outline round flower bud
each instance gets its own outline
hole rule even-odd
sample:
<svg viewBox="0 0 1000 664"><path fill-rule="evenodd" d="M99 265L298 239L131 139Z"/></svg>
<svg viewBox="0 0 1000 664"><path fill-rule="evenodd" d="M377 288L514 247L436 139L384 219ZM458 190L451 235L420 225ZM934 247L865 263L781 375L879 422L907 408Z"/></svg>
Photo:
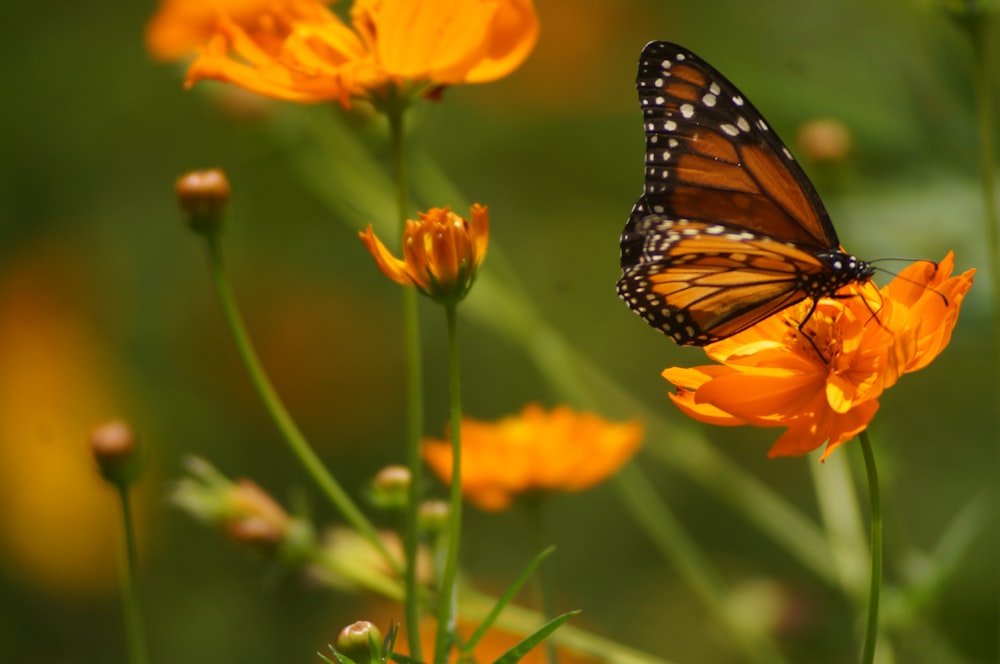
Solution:
<svg viewBox="0 0 1000 664"><path fill-rule="evenodd" d="M419 507L418 516L418 523L421 531L436 534L444 532L447 527L450 510L449 504L445 501L439 500L431 500L423 502Z"/></svg>
<svg viewBox="0 0 1000 664"><path fill-rule="evenodd" d="M383 509L403 509L407 504L411 478L409 469L398 465L390 465L379 471L373 479L371 497L374 504Z"/></svg>
<svg viewBox="0 0 1000 664"><path fill-rule="evenodd" d="M816 162L840 162L847 158L852 148L852 139L848 127L838 120L822 118L807 122L800 127L797 138L804 154Z"/></svg>
<svg viewBox="0 0 1000 664"><path fill-rule="evenodd" d="M219 169L193 171L183 175L175 182L175 191L182 216L185 223L191 230L202 235L213 235L222 229L231 195L231 189L225 173Z"/></svg>
<svg viewBox="0 0 1000 664"><path fill-rule="evenodd" d="M133 431L128 424L120 420L112 420L99 426L92 431L89 441L90 448L102 477L112 484L123 485L130 483L138 473L138 468L136 452L137 440Z"/></svg>
<svg viewBox="0 0 1000 664"><path fill-rule="evenodd" d="M375 625L367 621L358 621L343 628L338 635L336 642L336 651L348 657L356 664L379 664L382 660L382 635Z"/></svg>

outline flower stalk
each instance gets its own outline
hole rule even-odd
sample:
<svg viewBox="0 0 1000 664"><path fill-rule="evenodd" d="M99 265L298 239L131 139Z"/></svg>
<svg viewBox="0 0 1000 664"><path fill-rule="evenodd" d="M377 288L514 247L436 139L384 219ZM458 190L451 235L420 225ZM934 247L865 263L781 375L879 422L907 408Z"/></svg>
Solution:
<svg viewBox="0 0 1000 664"><path fill-rule="evenodd" d="M449 661L451 642L457 622L457 608L455 582L457 575L459 546L460 542L462 507L461 464L461 430L462 411L460 387L460 371L457 332L456 303L447 303L445 307L447 332L450 404L450 433L452 457L452 469L449 496L449 520L446 558L439 591L437 628L434 660L436 664L444 664Z"/></svg>
<svg viewBox="0 0 1000 664"><path fill-rule="evenodd" d="M545 623L555 618L553 583L552 574L546 560L537 568L537 586L541 609ZM536 551L544 551L546 547L544 533L544 525L542 513L544 496L540 495L530 495L526 501L527 513L533 536L533 541ZM555 642L551 639L545 639L546 657L548 664L557 664L558 657Z"/></svg>
<svg viewBox="0 0 1000 664"><path fill-rule="evenodd" d="M90 435L90 450L102 478L115 489L122 516L122 543L124 564L121 571L121 597L123 618L125 625L125 640L128 645L129 663L134 664L149 664L149 647L146 641L146 629L142 613L142 603L139 598L139 557L137 553L135 526L129 494L129 489L143 471L144 461L135 432L129 424L121 420L112 420L97 427Z"/></svg>
<svg viewBox="0 0 1000 664"><path fill-rule="evenodd" d="M113 487L118 498L122 520L124 564L121 570L121 597L127 644L130 664L146 664L150 662L138 583L138 567L137 540L130 498L130 488L142 472L144 461L134 432L127 422L119 420L112 420L99 426L92 432L89 440L91 452L103 479Z"/></svg>
<svg viewBox="0 0 1000 664"><path fill-rule="evenodd" d="M727 603L728 591L723 580L712 566L669 507L633 463L622 468L617 486L627 507L667 560L675 566L684 580L714 618L727 629L734 642L749 660L763 664L779 664L786 661L768 635L749 627L735 616Z"/></svg>
<svg viewBox="0 0 1000 664"><path fill-rule="evenodd" d="M405 564L405 593L404 608L410 652L417 661L422 661L422 648L419 637L420 599L416 568L418 544L418 514L423 470L420 458L420 443L423 432L423 372L420 341L418 302L416 289L404 288L402 293L404 349L406 366L406 397L407 411L406 460L410 475L407 506L405 511L403 533ZM402 238L408 215L408 184L405 155L405 117L407 106L404 98L396 96L387 104L386 113L389 125L390 149L395 184L399 233Z"/></svg>
<svg viewBox="0 0 1000 664"><path fill-rule="evenodd" d="M995 78L989 53L989 39L990 15L984 12L968 16L965 23L972 47L975 68L974 81L979 131L980 172L983 198L984 212L989 249L995 310L1000 312L1000 215L996 186L995 130L992 88Z"/></svg>
<svg viewBox="0 0 1000 664"><path fill-rule="evenodd" d="M865 637L861 660L862 664L872 664L874 657L879 627L879 603L881 587L883 560L882 529L882 519L879 484L874 454L866 429L858 435L864 458L870 502L871 576Z"/></svg>
<svg viewBox="0 0 1000 664"><path fill-rule="evenodd" d="M138 564L136 536L130 501L128 484L118 483L116 487L122 514L125 556L125 564L122 577L122 598L130 664L146 664L150 661L138 585Z"/></svg>
<svg viewBox="0 0 1000 664"><path fill-rule="evenodd" d="M265 407L293 454L334 507L338 509L347 521L373 545L395 571L402 573L400 562L386 549L373 526L322 462L296 424L272 384L257 355L225 274L218 234L207 234L206 240L213 281L227 322L244 365L255 388Z"/></svg>

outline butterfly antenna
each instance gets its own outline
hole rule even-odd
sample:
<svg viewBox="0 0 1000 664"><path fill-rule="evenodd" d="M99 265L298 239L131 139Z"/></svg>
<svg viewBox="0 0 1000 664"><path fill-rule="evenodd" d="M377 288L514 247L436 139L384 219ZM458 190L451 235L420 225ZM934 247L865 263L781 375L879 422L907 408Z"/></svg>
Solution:
<svg viewBox="0 0 1000 664"><path fill-rule="evenodd" d="M938 295L942 300L945 306L949 306L949 300L945 295L936 289L914 280L903 276L900 274L874 265L876 262L894 260L895 261L904 261L912 263L919 262L924 262L933 265L935 270L939 267L937 262L925 259L884 258L868 262L875 270L914 285L931 291Z"/></svg>

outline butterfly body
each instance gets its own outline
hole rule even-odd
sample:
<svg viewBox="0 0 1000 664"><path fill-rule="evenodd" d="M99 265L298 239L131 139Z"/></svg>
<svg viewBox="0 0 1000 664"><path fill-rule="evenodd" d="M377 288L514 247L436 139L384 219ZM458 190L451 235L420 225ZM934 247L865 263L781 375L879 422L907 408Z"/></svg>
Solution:
<svg viewBox="0 0 1000 664"><path fill-rule="evenodd" d="M645 123L646 161L644 194L633 208L620 240L622 276L618 283L618 295L649 324L683 345L704 345L731 336L802 300L830 296L843 286L872 278L872 266L841 250L836 232L816 191L791 154L746 97L720 73L686 49L667 42L652 42L643 49L636 83Z"/></svg>

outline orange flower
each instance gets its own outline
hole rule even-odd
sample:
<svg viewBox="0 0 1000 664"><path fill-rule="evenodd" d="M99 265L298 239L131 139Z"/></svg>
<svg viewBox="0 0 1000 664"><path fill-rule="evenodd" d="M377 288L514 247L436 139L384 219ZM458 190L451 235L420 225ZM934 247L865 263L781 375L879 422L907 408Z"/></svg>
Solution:
<svg viewBox="0 0 1000 664"><path fill-rule="evenodd" d="M217 21L222 17L249 28L260 18L264 17L275 4L274 0L160 0L158 10L146 26L146 48L157 60L168 61L186 58L210 40L216 30Z"/></svg>
<svg viewBox="0 0 1000 664"><path fill-rule="evenodd" d="M950 252L939 265L926 262L912 264L879 292L870 284L849 286L835 298L822 299L801 331L798 324L808 313L812 303L806 301L766 319L754 327L704 348L709 357L722 364L690 368L668 368L662 375L679 389L671 398L688 416L708 423L729 426L746 424L788 428L769 451L770 457L803 455L826 443L823 460L840 445L865 429L879 407L877 398L903 374L925 367L948 343L966 292L971 286L975 269L951 278L955 258Z"/></svg>
<svg viewBox="0 0 1000 664"><path fill-rule="evenodd" d="M395 258L375 235L371 225L360 236L374 257L380 269L398 284L415 286L430 297L447 302L457 302L468 293L487 249L489 230L488 209L476 203L471 209L471 222L451 212L449 208L434 208L425 213L419 213L420 221L407 220L403 241L403 260Z"/></svg>
<svg viewBox="0 0 1000 664"><path fill-rule="evenodd" d="M642 427L635 422L613 423L591 413L577 413L562 405L547 413L537 404L528 404L520 415L505 418L494 424L466 418L462 422L462 460L461 475L463 495L483 510L501 510L509 507L515 494L540 491L578 491L594 485L616 472L639 447L643 433ZM429 439L423 442L422 455L427 464L446 484L451 478L451 448L448 442Z"/></svg>
<svg viewBox="0 0 1000 664"><path fill-rule="evenodd" d="M380 67L392 77L414 81L428 81L437 84L478 83L502 78L518 67L527 57L537 41L539 28L532 0L356 0L352 13L353 22L369 43Z"/></svg>
<svg viewBox="0 0 1000 664"><path fill-rule="evenodd" d="M358 0L351 10L352 26L346 25L319 0L164 0L146 32L149 51L161 59L178 59L197 49L199 55L188 70L187 87L204 78L229 82L264 95L298 102L316 102L336 99L347 106L351 97L362 97L389 84L415 83L417 88L488 81L507 75L522 63L537 41L538 21L531 0Z"/></svg>

